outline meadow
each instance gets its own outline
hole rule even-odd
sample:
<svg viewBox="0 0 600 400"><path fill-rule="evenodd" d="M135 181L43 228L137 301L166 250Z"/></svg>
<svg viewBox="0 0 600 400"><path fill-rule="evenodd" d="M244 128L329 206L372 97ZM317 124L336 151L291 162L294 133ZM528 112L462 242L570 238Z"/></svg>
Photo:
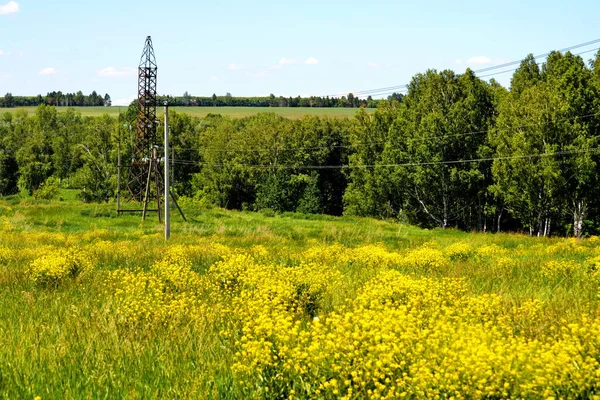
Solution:
<svg viewBox="0 0 600 400"><path fill-rule="evenodd" d="M600 398L600 238L534 238L516 234L477 234L447 229L425 230L393 221L354 217L242 212L203 207L188 198L180 201L190 221L185 223L173 213L172 239L166 244L154 214L144 223L137 215L115 216L114 204L89 205L76 202L74 191L61 191L61 200L44 201L16 195L0 199L0 398L287 398L377 398Z"/></svg>
<svg viewBox="0 0 600 400"><path fill-rule="evenodd" d="M174 111L187 114L193 117L203 118L210 114L219 114L236 118L241 118L255 115L259 113L270 112L274 113L279 116L294 119L299 119L307 115L323 117L342 118L351 118L357 113L357 108L322 108L300 107L225 107L170 107ZM106 114L114 117L119 115L119 112L125 112L128 107L111 106L113 107L72 107L84 116L90 116L94 117ZM35 113L36 107L24 107L22 108L7 108L1 110L14 113L19 110L25 110L30 114ZM158 107L157 112L160 117L164 114L164 107ZM59 112L65 111L68 107L56 107ZM373 113L377 109L371 108L365 110L369 113Z"/></svg>

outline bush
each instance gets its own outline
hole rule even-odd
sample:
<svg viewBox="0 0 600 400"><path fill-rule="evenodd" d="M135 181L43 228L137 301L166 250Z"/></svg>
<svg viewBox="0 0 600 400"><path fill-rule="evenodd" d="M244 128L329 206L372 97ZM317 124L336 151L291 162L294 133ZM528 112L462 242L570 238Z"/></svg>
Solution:
<svg viewBox="0 0 600 400"><path fill-rule="evenodd" d="M6 196L15 194L19 192L18 183L18 166L15 158L4 153L0 150L0 196Z"/></svg>
<svg viewBox="0 0 600 400"><path fill-rule="evenodd" d="M92 264L89 257L80 251L73 249L67 249L61 248L35 259L30 265L28 273L31 279L35 282L45 286L57 286L63 281L68 278L75 278L83 273L92 269Z"/></svg>
<svg viewBox="0 0 600 400"><path fill-rule="evenodd" d="M54 199L58 195L59 191L59 184L58 179L54 177L50 177L36 190L32 193L34 198L40 200L49 200Z"/></svg>

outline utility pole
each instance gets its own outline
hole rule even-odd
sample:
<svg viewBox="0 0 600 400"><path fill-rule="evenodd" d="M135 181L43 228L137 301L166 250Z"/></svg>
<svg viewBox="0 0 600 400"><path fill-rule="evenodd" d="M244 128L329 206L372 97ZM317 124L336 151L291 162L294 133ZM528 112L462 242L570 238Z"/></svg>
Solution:
<svg viewBox="0 0 600 400"><path fill-rule="evenodd" d="M169 180L170 176L169 171L169 135L168 102L165 100L164 107L165 120L164 123L165 127L164 136L164 208L164 215L165 225L164 230L165 240L169 239L170 235L170 220L169 205L170 189Z"/></svg>
<svg viewBox="0 0 600 400"><path fill-rule="evenodd" d="M121 208L120 204L121 176L121 128L122 127L118 126L118 161L118 171L117 192L117 213L119 216Z"/></svg>

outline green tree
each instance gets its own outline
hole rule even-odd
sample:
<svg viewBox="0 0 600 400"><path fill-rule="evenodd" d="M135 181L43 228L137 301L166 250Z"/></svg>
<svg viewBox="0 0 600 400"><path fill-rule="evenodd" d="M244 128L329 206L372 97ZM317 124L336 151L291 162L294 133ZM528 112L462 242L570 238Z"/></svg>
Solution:
<svg viewBox="0 0 600 400"><path fill-rule="evenodd" d="M4 150L0 150L0 196L5 196L15 194L19 192L18 183L18 175L19 177L18 165L14 156Z"/></svg>
<svg viewBox="0 0 600 400"><path fill-rule="evenodd" d="M389 138L382 153L382 165L401 165L389 168L381 182L386 184L388 193L386 201L398 210L406 203L409 217L422 224L433 224L443 228L455 226L481 229L485 211L485 195L487 191L486 170L490 167L484 163L468 161L478 159L487 144L486 131L492 125L495 114L492 93L488 85L476 77L470 69L458 76L451 71L436 72L432 70L414 77L399 109L400 113L391 126Z"/></svg>
<svg viewBox="0 0 600 400"><path fill-rule="evenodd" d="M81 154L83 165L76 173L74 177L74 185L82 189L80 196L84 202L104 201L108 202L115 194L116 180L116 167L114 150L116 146L112 143L117 139L115 136L117 122L108 115L104 113L102 116L89 120L86 129L85 135L83 141L78 145L78 149Z"/></svg>
<svg viewBox="0 0 600 400"><path fill-rule="evenodd" d="M77 166L76 152L74 148L77 143L81 143L83 139L83 122L80 113L71 108L57 115L57 128L55 134L50 139L52 149L52 153L53 168L57 177L60 181L67 179L74 171Z"/></svg>
<svg viewBox="0 0 600 400"><path fill-rule="evenodd" d="M16 158L19 166L20 174L20 181L23 187L31 194L41 186L43 182L54 173L52 158L52 153L51 139L55 134L58 128L57 121L57 113L55 108L49 106L41 105L37 107L34 117L25 120L20 127L21 135L22 145L17 152Z"/></svg>
<svg viewBox="0 0 600 400"><path fill-rule="evenodd" d="M493 170L495 180L494 191L503 198L511 212L534 234L545 236L550 235L553 226L560 226L559 222L566 213L571 213L573 232L578 238L583 232L583 224L591 205L597 196L597 175L595 171L596 162L592 152L587 150L597 146L597 109L594 102L599 93L592 83L592 75L581 58L567 53L552 52L549 56L536 83L519 91L512 92L502 103L496 131L490 139L496 149L497 160L494 161Z"/></svg>
<svg viewBox="0 0 600 400"><path fill-rule="evenodd" d="M515 72L511 80L511 94L519 95L526 89L535 85L541 80L541 75L539 67L533 55L534 54L529 54L521 63L519 67Z"/></svg>
<svg viewBox="0 0 600 400"><path fill-rule="evenodd" d="M14 107L14 98L12 94L10 93L6 93L6 94L4 97L4 105L9 108Z"/></svg>
<svg viewBox="0 0 600 400"><path fill-rule="evenodd" d="M345 206L344 213L350 215L386 217L396 216L402 211L404 199L402 195L395 190L396 186L389 185L388 176L394 172L379 165L384 164L382 157L383 151L387 143L393 141L398 146L402 146L405 142L396 135L398 126L395 122L399 115L398 103L383 102L374 115L369 115L363 109L358 112L349 133L349 144L354 151L348 156L350 168L347 172L349 182L343 197Z"/></svg>

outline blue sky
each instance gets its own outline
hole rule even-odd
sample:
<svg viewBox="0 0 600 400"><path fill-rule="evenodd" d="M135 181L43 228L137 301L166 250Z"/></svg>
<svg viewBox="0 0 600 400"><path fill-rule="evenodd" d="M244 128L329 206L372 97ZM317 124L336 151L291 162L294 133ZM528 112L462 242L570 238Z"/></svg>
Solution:
<svg viewBox="0 0 600 400"><path fill-rule="evenodd" d="M472 1L356 1L352 0L254 1L200 1L50 0L0 0L0 94L33 95L55 90L109 93L117 103L130 101L136 93L136 69L146 36L152 36L159 67L158 89L161 94L181 95L186 91L193 95L231 94L235 95L330 95L405 84L415 74L431 68L463 71L468 66L476 69L520 59L531 52L537 54L600 38L600 31L595 31L600 13L600 2L593 0L570 2L546 0L490 2ZM502 84L509 85L510 73L495 76ZM600 47L596 44L573 52L579 52ZM581 55L587 60L593 56L591 52Z"/></svg>

